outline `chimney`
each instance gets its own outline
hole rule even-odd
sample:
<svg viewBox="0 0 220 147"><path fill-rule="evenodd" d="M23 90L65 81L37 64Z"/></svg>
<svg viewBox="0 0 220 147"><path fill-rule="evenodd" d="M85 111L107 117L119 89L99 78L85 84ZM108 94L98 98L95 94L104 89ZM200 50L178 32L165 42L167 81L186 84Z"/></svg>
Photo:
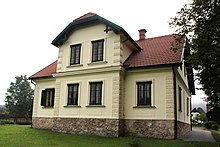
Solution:
<svg viewBox="0 0 220 147"><path fill-rule="evenodd" d="M144 29L137 30L139 31L139 40L141 40L145 39L145 33L148 32Z"/></svg>

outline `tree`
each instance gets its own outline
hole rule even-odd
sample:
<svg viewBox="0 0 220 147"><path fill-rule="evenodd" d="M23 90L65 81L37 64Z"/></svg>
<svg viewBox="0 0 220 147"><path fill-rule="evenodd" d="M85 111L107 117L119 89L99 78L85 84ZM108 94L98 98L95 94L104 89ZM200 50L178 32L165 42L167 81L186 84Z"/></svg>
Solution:
<svg viewBox="0 0 220 147"><path fill-rule="evenodd" d="M200 107L198 107L197 110L198 111L201 113L205 114L205 111Z"/></svg>
<svg viewBox="0 0 220 147"><path fill-rule="evenodd" d="M183 6L183 8L179 11L175 17L171 18L170 25L176 28L176 32L182 36L186 36L189 38L188 43L192 51L191 53L190 60L192 64L194 69L198 71L197 75L196 75L199 81L202 86L202 88L207 96L206 100L211 108L216 107L220 105L220 0L192 0L192 2ZM176 39L177 41L182 39Z"/></svg>
<svg viewBox="0 0 220 147"><path fill-rule="evenodd" d="M7 117L8 112L7 112L5 107L0 107L0 118L4 118Z"/></svg>
<svg viewBox="0 0 220 147"><path fill-rule="evenodd" d="M197 114L194 121L197 123L201 124L205 122L207 118L206 119L206 114L204 113L199 113L201 114Z"/></svg>
<svg viewBox="0 0 220 147"><path fill-rule="evenodd" d="M16 122L18 117L30 118L32 113L33 100L33 96L34 92L30 85L25 74L24 76L20 75L22 76L16 76L15 79L15 83L11 82L10 86L7 90L5 101L6 103L6 107L10 115L15 118L15 122Z"/></svg>
<svg viewBox="0 0 220 147"><path fill-rule="evenodd" d="M215 121L219 123L220 125L220 107L216 107L214 108L208 112L206 113L208 114L206 114L209 121Z"/></svg>

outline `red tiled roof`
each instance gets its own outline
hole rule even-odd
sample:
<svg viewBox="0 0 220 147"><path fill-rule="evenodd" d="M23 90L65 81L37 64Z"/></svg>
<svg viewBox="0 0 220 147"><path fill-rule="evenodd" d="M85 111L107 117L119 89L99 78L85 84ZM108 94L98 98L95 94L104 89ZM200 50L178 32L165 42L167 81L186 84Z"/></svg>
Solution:
<svg viewBox="0 0 220 147"><path fill-rule="evenodd" d="M162 65L166 64L179 63L181 59L183 44L178 45L178 49L175 53L172 49L171 51L171 44L174 43L175 43L175 38L173 37L177 35L165 35L167 36L162 36L158 37L145 39L136 41L137 43L143 50L137 53L131 55L124 65L129 68L132 67L140 67L156 65Z"/></svg>
<svg viewBox="0 0 220 147"><path fill-rule="evenodd" d="M198 108L194 108L191 112L200 112L196 109Z"/></svg>
<svg viewBox="0 0 220 147"><path fill-rule="evenodd" d="M41 70L30 77L32 79L36 78L47 77L52 76L52 74L56 73L57 65L57 61L56 61L52 63L46 67Z"/></svg>
<svg viewBox="0 0 220 147"><path fill-rule="evenodd" d="M81 16L75 19L76 20L78 20L86 18L97 15L96 13L88 12L88 13Z"/></svg>

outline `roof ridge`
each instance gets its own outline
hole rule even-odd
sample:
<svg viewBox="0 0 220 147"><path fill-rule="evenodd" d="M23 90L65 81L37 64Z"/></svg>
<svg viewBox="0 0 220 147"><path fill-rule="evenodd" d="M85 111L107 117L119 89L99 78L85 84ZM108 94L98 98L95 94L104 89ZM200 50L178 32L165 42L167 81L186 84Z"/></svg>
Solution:
<svg viewBox="0 0 220 147"><path fill-rule="evenodd" d="M93 16L97 15L98 14L91 12L89 12L73 20L74 21L82 19Z"/></svg>
<svg viewBox="0 0 220 147"><path fill-rule="evenodd" d="M137 42L138 41L142 41L150 39L155 39L169 36L179 35L181 34L167 34L169 35L164 35L153 37L147 38L140 40L134 40Z"/></svg>

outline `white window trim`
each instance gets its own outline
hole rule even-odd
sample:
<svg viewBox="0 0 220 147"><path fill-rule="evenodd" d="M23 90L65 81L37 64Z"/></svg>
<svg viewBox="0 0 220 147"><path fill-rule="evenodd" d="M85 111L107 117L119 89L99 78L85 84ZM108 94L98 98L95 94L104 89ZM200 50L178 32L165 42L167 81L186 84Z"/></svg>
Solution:
<svg viewBox="0 0 220 147"><path fill-rule="evenodd" d="M41 88L39 88L39 95L38 104L40 107L44 107L45 106L41 106L41 99L42 91L48 89L53 89L54 88L55 89L54 98L54 107L55 105L56 92L56 88L52 86L45 86Z"/></svg>
<svg viewBox="0 0 220 147"><path fill-rule="evenodd" d="M89 56L90 58L88 63L86 64L88 65L92 65L102 63L108 63L106 60L106 54L107 42L107 38L98 38L90 40L90 45ZM92 62L92 42L94 41L98 41L99 40L104 40L103 51L103 61Z"/></svg>
<svg viewBox="0 0 220 147"><path fill-rule="evenodd" d="M134 107L140 107L142 106L138 106L137 103L138 99L137 94L138 93L137 88L137 83L140 82L152 82L151 85L151 106L149 107L155 107L155 79L146 79L144 80L136 80L135 83L135 98ZM147 105L146 107L148 107Z"/></svg>
<svg viewBox="0 0 220 147"><path fill-rule="evenodd" d="M83 66L82 62L83 60L83 46L84 46L83 42L79 42L77 43L71 44L69 45L68 54L67 60L68 60L66 68L67 67L72 67ZM77 64L70 65L71 51L71 46L77 45L80 44L81 44L80 53L80 62L81 63Z"/></svg>
<svg viewBox="0 0 220 147"><path fill-rule="evenodd" d="M87 88L88 86L88 90L87 103L86 107L87 105L87 107L91 106L92 107L97 107L95 106L100 107L101 107L105 106L105 102L104 98L105 92L105 80L103 79L96 79L88 81ZM92 82L102 82L102 92L101 105L90 105L90 83Z"/></svg>
<svg viewBox="0 0 220 147"><path fill-rule="evenodd" d="M82 85L81 87L82 83L81 81L71 81L73 82L68 82L65 84L66 88L64 89L66 89L65 96L63 97L65 97L63 106L82 106L80 105L81 103L81 89ZM78 91L78 105L67 105L68 101L68 84L79 84Z"/></svg>

